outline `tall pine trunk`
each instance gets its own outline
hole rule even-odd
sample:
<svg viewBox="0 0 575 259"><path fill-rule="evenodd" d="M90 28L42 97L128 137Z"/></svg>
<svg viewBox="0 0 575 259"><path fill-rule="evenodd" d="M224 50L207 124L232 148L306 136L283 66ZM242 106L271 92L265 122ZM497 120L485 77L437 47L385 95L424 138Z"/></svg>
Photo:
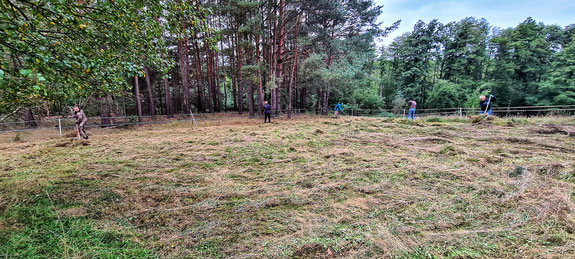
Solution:
<svg viewBox="0 0 575 259"><path fill-rule="evenodd" d="M237 112L238 110L237 97L237 89L236 85L237 81L236 65L236 59L235 50L236 52L234 36L232 34L230 37L230 45L231 49L230 54L231 78L232 96L234 108Z"/></svg>
<svg viewBox="0 0 575 259"><path fill-rule="evenodd" d="M144 70L146 86L148 95L149 103L149 113L153 121L154 119L155 121L155 105L153 93L149 71L147 66L144 66Z"/></svg>
<svg viewBox="0 0 575 259"><path fill-rule="evenodd" d="M326 86L323 92L323 98L322 102L323 106L322 112L323 110L323 115L328 115L328 102L329 92L329 88Z"/></svg>
<svg viewBox="0 0 575 259"><path fill-rule="evenodd" d="M285 4L284 0L280 0L279 9L279 35L278 40L277 63L277 80L276 101L277 105L276 110L276 115L279 115L281 108L281 91L283 84L284 80L283 73L283 54L285 41L285 37L284 33L285 31L284 14L284 10Z"/></svg>
<svg viewBox="0 0 575 259"><path fill-rule="evenodd" d="M270 18L270 35L272 39L272 46L270 50L269 65L270 63L270 72L269 70L270 79L275 85L275 87L271 89L270 99L271 103L271 107L274 112L277 108L276 100L277 101L276 95L278 86L276 77L277 63L276 57L277 57L276 51L277 45L277 24L274 20ZM275 16L277 12L276 8L274 5L273 15Z"/></svg>
<svg viewBox="0 0 575 259"><path fill-rule="evenodd" d="M294 86L295 78L295 73L297 64L298 54L298 50L297 45L295 51L295 52L293 60L292 69L290 77L290 79L288 91L288 118L291 118L292 110L292 104L293 94L292 94Z"/></svg>
<svg viewBox="0 0 575 259"><path fill-rule="evenodd" d="M165 105L166 113L169 119L170 118L171 118L173 113L172 110L172 106L170 92L170 88L168 78L166 74L164 77L164 91Z"/></svg>
<svg viewBox="0 0 575 259"><path fill-rule="evenodd" d="M203 80L202 79L202 74L203 74L202 70L200 52L199 46L197 40L194 40L194 47L195 69L196 80L197 92L196 90L197 97L197 105L198 111L202 112L206 112L206 107L204 99L204 93L205 93Z"/></svg>
<svg viewBox="0 0 575 259"><path fill-rule="evenodd" d="M142 122L142 108L141 104L140 95L139 80L137 74L134 78L135 93L137 108L138 122Z"/></svg>
<svg viewBox="0 0 575 259"><path fill-rule="evenodd" d="M321 87L318 87L317 99L316 106L316 114L320 114L322 106L323 94L323 86L319 86Z"/></svg>
<svg viewBox="0 0 575 259"><path fill-rule="evenodd" d="M300 94L300 108L305 110L307 109L307 90L305 87L301 89Z"/></svg>
<svg viewBox="0 0 575 259"><path fill-rule="evenodd" d="M219 59L219 55L215 50L213 56L214 60L213 65L214 63L215 73L215 81L216 79L215 87L215 91L216 95L214 99L214 108L216 112L220 112L221 110L221 95L222 97L221 88L221 83Z"/></svg>
<svg viewBox="0 0 575 259"><path fill-rule="evenodd" d="M183 45L187 45L187 39L183 40L178 40L178 53L179 57L180 69L183 97L183 113L188 114L190 113L189 92L189 78L188 59L188 55L186 49Z"/></svg>
<svg viewBox="0 0 575 259"><path fill-rule="evenodd" d="M257 103L258 109L258 114L262 115L262 111L264 99L263 87L262 82L261 66L260 59L260 39L259 34L256 34L256 39L255 37L256 45L256 60L258 68L258 87L257 91L258 95L258 105Z"/></svg>
<svg viewBox="0 0 575 259"><path fill-rule="evenodd" d="M237 52L237 85L238 89L237 93L238 105L238 114L243 114L243 101L242 70L242 50L240 42L241 40L241 33L237 31L237 40L236 44Z"/></svg>
<svg viewBox="0 0 575 259"><path fill-rule="evenodd" d="M291 71L290 79L288 89L288 118L291 119L292 111L292 101L293 97L292 93L294 85L295 79L295 74L297 65L298 55L298 48L297 43L299 31L299 21L298 19L296 26L294 45L295 49L292 66Z"/></svg>
<svg viewBox="0 0 575 259"><path fill-rule="evenodd" d="M254 82L250 80L247 84L247 93L248 109L250 116L251 117L255 116L254 107ZM253 65L253 53L247 53L250 48L246 48L246 57L247 61L246 61L248 65ZM246 42L250 40L250 38L244 36L246 41Z"/></svg>
<svg viewBox="0 0 575 259"><path fill-rule="evenodd" d="M210 111L210 112L214 112L214 107L216 103L215 99L215 89L213 79L213 74L211 60L211 52L207 42L207 35L204 34L204 39L203 41L204 45L204 49L206 57L206 80L208 91L208 96L206 101L206 105Z"/></svg>
<svg viewBox="0 0 575 259"><path fill-rule="evenodd" d="M223 83L224 97L223 104L224 112L227 112L227 92L226 83L227 79L226 72L225 63L225 59L223 51L223 39L220 43L221 49L222 50L221 55L222 65L221 67L223 75Z"/></svg>

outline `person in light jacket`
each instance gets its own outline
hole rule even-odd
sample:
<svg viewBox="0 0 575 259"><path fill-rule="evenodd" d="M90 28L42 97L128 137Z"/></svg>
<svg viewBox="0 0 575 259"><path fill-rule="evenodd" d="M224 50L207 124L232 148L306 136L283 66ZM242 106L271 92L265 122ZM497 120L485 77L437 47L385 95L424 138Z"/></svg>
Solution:
<svg viewBox="0 0 575 259"><path fill-rule="evenodd" d="M74 117L76 121L76 124L78 128L78 132L80 136L84 139L88 139L88 137L84 129L84 127L88 120L83 111L83 110L80 109L78 105L75 105L73 108L74 113Z"/></svg>

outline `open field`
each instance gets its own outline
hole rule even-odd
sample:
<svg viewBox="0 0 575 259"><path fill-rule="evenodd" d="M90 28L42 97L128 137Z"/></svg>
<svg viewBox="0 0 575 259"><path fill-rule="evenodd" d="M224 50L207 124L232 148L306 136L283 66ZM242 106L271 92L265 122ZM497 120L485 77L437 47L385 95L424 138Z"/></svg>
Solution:
<svg viewBox="0 0 575 259"><path fill-rule="evenodd" d="M344 118L302 118L265 125L256 120L215 122L194 128L191 122L104 131L91 131L90 140L83 142L66 139L40 139L27 135L0 135L0 257L229 257L242 258L283 257L325 258L338 257L354 258L379 257L422 258L540 257L557 258L575 257L575 143L574 118L506 119L485 120L475 124L468 120L433 118L414 122L398 119Z"/></svg>

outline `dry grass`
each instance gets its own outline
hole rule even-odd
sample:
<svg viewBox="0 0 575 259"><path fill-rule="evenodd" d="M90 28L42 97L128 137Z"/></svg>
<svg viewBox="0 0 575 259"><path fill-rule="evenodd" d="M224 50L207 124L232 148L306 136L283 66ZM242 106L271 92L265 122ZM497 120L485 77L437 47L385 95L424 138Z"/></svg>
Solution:
<svg viewBox="0 0 575 259"><path fill-rule="evenodd" d="M50 188L54 202L65 201L69 205L57 212L60 217L83 217L98 223L102 229L129 230L137 233L136 240L162 257L373 257L561 257L575 257L575 224L572 197L575 179L575 139L568 133L574 120L555 118L545 121L482 120L478 125L468 121L430 123L401 120L342 117L338 119L301 118L265 125L256 120L204 121L199 129L186 122L121 130L91 131L90 141L29 138L25 136L15 143L9 135L0 136L0 212L19 205ZM0 232L7 229L8 217L0 218ZM562 130L534 130L545 125Z"/></svg>

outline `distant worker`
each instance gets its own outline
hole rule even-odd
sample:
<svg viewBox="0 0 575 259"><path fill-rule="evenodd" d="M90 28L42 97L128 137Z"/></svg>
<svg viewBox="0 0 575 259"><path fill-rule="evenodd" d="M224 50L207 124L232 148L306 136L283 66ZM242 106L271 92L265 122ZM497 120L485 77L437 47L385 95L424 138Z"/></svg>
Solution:
<svg viewBox="0 0 575 259"><path fill-rule="evenodd" d="M343 111L341 104L338 102L339 103L335 106L334 111L334 117L337 118L338 116L339 111Z"/></svg>
<svg viewBox="0 0 575 259"><path fill-rule="evenodd" d="M479 101L481 111L480 112L481 116L482 115L486 114L490 116L492 115L492 103L496 101L496 97L492 95L490 95L488 100L486 97L487 96L480 96L480 103Z"/></svg>
<svg viewBox="0 0 575 259"><path fill-rule="evenodd" d="M263 105L264 113L264 123L268 122L268 120L270 124L271 122L271 105L266 101L264 101L264 107Z"/></svg>
<svg viewBox="0 0 575 259"><path fill-rule="evenodd" d="M88 120L83 111L83 110L80 109L78 105L76 105L73 107L74 115L74 119L75 117L78 133L83 139L88 139L88 137L84 129L85 125L86 124Z"/></svg>
<svg viewBox="0 0 575 259"><path fill-rule="evenodd" d="M407 106L409 106L408 119L410 119L414 120L415 118L416 108L417 104L414 98L410 98L412 99L409 101L408 100Z"/></svg>

